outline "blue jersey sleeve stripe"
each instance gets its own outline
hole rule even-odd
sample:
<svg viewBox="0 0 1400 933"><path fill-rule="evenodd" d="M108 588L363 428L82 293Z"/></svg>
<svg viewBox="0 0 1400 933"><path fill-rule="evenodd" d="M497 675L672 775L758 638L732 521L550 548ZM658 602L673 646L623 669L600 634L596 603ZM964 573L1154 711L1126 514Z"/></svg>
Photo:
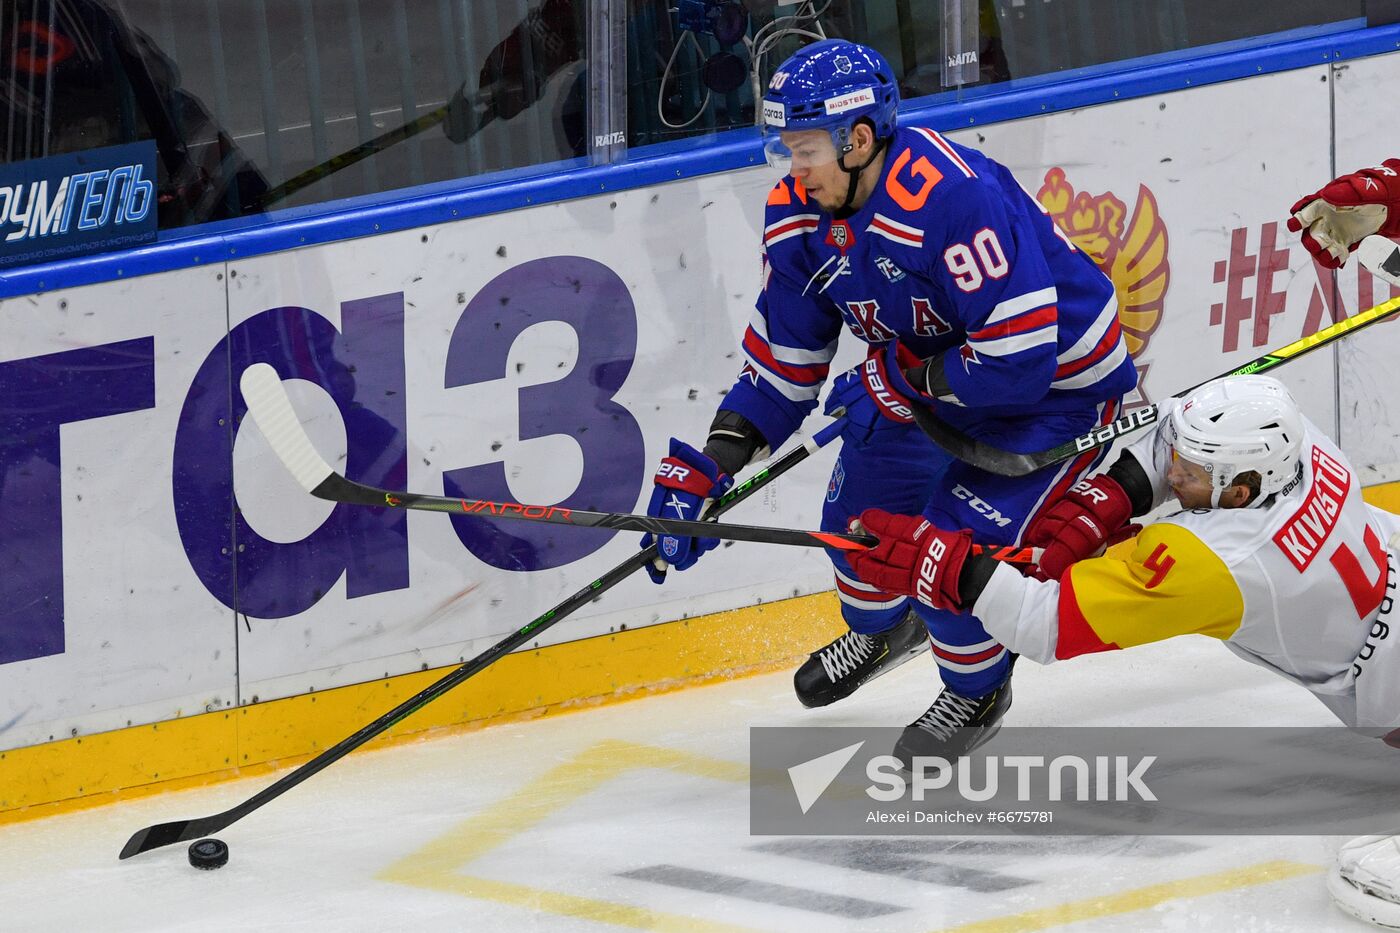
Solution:
<svg viewBox="0 0 1400 933"><path fill-rule="evenodd" d="M790 215L766 227L764 234L764 247L770 247L789 238L815 232L820 222L819 216L815 214Z"/></svg>
<svg viewBox="0 0 1400 933"><path fill-rule="evenodd" d="M1086 388L1110 377L1129 359L1125 343L1121 339L1112 344L1108 356L1090 368L1076 374L1054 379L1050 385L1053 390L1069 391ZM1057 368L1057 377L1060 372Z"/></svg>
<svg viewBox="0 0 1400 933"><path fill-rule="evenodd" d="M756 375L762 382L791 402L802 403L814 401L820 393L822 380L809 384L794 383L774 372L760 360L746 350L745 356Z"/></svg>
<svg viewBox="0 0 1400 933"><path fill-rule="evenodd" d="M1121 338L1121 326L1116 316L1098 343L1089 352L1067 361L1062 358L1057 359L1058 364L1055 375L1056 379L1064 379L1098 366L1115 352L1119 347L1126 347ZM1112 366L1102 371L1106 373L1112 370Z"/></svg>
<svg viewBox="0 0 1400 933"><path fill-rule="evenodd" d="M792 385L804 388L811 386L818 387L825 379L830 367L825 363L810 365L790 365L775 359L767 343L761 339L751 327L746 333L742 344L749 359L760 365L763 369Z"/></svg>
<svg viewBox="0 0 1400 933"><path fill-rule="evenodd" d="M922 247L924 242L924 231L899 222L877 212L873 216L871 222L867 227L867 231L874 233L899 244L914 247Z"/></svg>
<svg viewBox="0 0 1400 933"><path fill-rule="evenodd" d="M1001 301L992 310L984 322L984 327L993 325L1029 311L1033 311L1048 305L1054 305L1058 300L1057 288L1051 286Z"/></svg>
<svg viewBox="0 0 1400 933"><path fill-rule="evenodd" d="M1057 362L1062 368L1073 366L1089 357L1101 357L1110 349L1102 346L1110 331L1117 332L1119 320L1117 294L1111 294L1108 300L1090 325L1073 345L1057 356Z"/></svg>
<svg viewBox="0 0 1400 933"><path fill-rule="evenodd" d="M1010 336L1057 324L1058 316L1057 306L1052 304L982 328L968 335L969 341L989 341L997 338Z"/></svg>
<svg viewBox="0 0 1400 933"><path fill-rule="evenodd" d="M1049 345L1053 348L1057 339L1057 331L1053 324L1026 332L984 340L969 340L967 346L974 350L977 354L996 357L1004 357L1023 352L1042 345Z"/></svg>

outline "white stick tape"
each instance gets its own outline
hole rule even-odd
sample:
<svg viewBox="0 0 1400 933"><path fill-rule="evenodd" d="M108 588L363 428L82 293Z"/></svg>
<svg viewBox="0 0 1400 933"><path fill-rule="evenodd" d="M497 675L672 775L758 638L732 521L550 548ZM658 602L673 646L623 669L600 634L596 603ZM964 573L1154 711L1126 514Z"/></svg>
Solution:
<svg viewBox="0 0 1400 933"><path fill-rule="evenodd" d="M311 492L334 471L317 452L297 417L276 370L267 363L256 363L244 370L240 380L240 388L250 414L278 457L307 492Z"/></svg>

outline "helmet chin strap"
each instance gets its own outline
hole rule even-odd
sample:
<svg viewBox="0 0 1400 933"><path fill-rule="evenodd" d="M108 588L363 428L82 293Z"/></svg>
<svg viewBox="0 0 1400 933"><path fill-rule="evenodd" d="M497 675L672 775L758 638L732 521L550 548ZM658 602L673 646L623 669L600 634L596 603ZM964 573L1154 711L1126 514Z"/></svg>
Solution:
<svg viewBox="0 0 1400 933"><path fill-rule="evenodd" d="M1221 469L1221 465L1217 464L1212 476L1211 484L1212 490L1211 509L1220 508L1220 500L1224 492L1234 487L1234 482L1224 482L1217 480L1217 477L1224 476L1235 477L1237 473L1232 464L1229 469ZM1256 502L1251 504L1257 504L1257 500L1263 497L1256 497Z"/></svg>
<svg viewBox="0 0 1400 933"><path fill-rule="evenodd" d="M847 153L843 153L838 157L837 164L848 176L848 185L846 195L841 206L831 212L833 217L838 220L844 219L852 215L856 209L852 207L861 175L883 151L889 142L889 138L877 140L870 155L862 165L853 169L847 166L844 160Z"/></svg>
<svg viewBox="0 0 1400 933"><path fill-rule="evenodd" d="M1211 508L1219 508L1222 493L1236 485L1232 482L1222 486L1212 478L1212 491ZM1259 494L1253 496L1252 500L1244 504L1243 508L1256 508L1269 500L1270 496L1263 494L1262 489ZM1232 478L1240 474L1232 468L1228 473Z"/></svg>

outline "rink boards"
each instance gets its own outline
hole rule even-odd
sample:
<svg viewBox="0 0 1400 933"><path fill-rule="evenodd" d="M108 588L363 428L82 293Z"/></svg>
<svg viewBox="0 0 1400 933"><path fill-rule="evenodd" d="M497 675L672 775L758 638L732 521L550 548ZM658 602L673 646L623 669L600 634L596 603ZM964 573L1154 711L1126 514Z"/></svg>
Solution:
<svg viewBox="0 0 1400 933"><path fill-rule="evenodd" d="M354 479L412 491L624 511L643 509L669 436L700 441L716 403L745 363L738 344L759 286L762 206L773 176L756 168L265 255L7 299L0 303L0 413L9 445L0 449L0 812L304 755L349 733L435 677L424 672L471 658L630 555L637 536L333 505L302 494L244 416L236 375L254 361L277 366L318 449ZM1001 160L1116 281L1125 333L1142 377L1138 403L1154 401L1391 296L1384 286L1352 268L1334 278L1315 267L1283 226L1290 203L1334 174L1394 156L1395 140L1374 117L1374 105L1400 77L1400 53L1187 89L960 131L938 127ZM825 641L835 612L829 570L819 552L736 544L657 588L639 574L545 635L548 666L510 658L495 684L428 709L409 728L494 718L786 661ZM1280 371L1312 419L1336 434L1369 485L1400 480L1400 438L1391 381L1400 331L1387 323ZM733 513L736 521L816 528L834 454L827 450ZM790 607L650 629L654 624L795 598ZM724 650L708 651L696 632L727 631ZM848 339L837 364L853 363L859 349Z"/></svg>

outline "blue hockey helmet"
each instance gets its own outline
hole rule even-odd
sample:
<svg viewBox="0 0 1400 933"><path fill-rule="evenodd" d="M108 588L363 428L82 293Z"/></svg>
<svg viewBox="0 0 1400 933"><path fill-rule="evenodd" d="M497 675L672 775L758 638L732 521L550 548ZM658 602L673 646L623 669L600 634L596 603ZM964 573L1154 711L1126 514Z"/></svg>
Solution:
<svg viewBox="0 0 1400 933"><path fill-rule="evenodd" d="M762 102L763 131L766 157L771 165L787 168L794 154L781 138L781 134L820 129L829 131L833 150L828 161L838 160L851 150L850 133L860 119L869 119L877 139L886 140L894 134L899 93L893 71L884 57L872 48L845 40L833 39L807 45L783 62L774 73Z"/></svg>

